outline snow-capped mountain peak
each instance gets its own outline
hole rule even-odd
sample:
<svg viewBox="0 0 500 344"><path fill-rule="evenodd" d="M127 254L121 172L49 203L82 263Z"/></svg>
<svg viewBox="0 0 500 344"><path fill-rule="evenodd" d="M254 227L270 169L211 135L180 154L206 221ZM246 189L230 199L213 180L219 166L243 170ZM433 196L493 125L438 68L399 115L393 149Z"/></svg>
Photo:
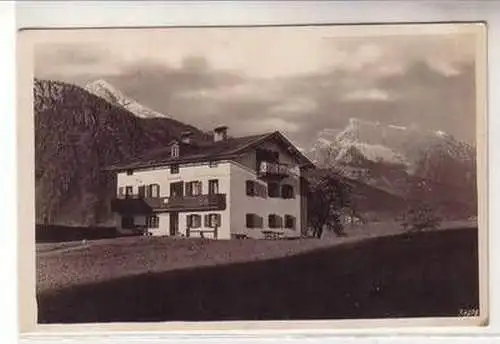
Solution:
<svg viewBox="0 0 500 344"><path fill-rule="evenodd" d="M441 152L456 160L469 160L474 157L471 153L471 147L464 143L456 140L450 135L441 130L433 131L419 129L413 126L407 127L395 123L385 124L355 118L351 118L345 128L341 130L325 129L320 132L311 151L312 159L318 164L335 164L350 161L346 154L355 151L369 161L376 162L382 162L394 165L406 166L409 171L418 163L424 153L430 151ZM334 132L338 133L333 137Z"/></svg>
<svg viewBox="0 0 500 344"><path fill-rule="evenodd" d="M170 116L157 112L144 106L133 99L127 96L110 83L102 79L100 79L89 83L84 87L87 91L113 104L124 108L138 117L143 118L170 118Z"/></svg>

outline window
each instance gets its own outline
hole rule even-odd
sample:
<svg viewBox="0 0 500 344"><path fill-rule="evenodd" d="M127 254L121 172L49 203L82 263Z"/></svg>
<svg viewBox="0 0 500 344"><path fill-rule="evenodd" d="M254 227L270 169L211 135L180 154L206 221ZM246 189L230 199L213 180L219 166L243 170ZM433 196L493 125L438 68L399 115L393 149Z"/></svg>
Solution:
<svg viewBox="0 0 500 344"><path fill-rule="evenodd" d="M159 217L154 215L152 216L148 216L146 220L146 224L148 228L159 228Z"/></svg>
<svg viewBox="0 0 500 344"><path fill-rule="evenodd" d="M194 181L186 183L186 195L189 196L194 196L201 195L202 193L202 185L201 181Z"/></svg>
<svg viewBox="0 0 500 344"><path fill-rule="evenodd" d="M256 214L246 214L246 227L249 228L262 228L263 226L263 218L259 216Z"/></svg>
<svg viewBox="0 0 500 344"><path fill-rule="evenodd" d="M285 185L282 185L281 190L282 197L286 199L290 199L295 198L295 196L293 186L287 184L283 184Z"/></svg>
<svg viewBox="0 0 500 344"><path fill-rule="evenodd" d="M268 217L268 227L271 228L282 228L282 218L279 216L275 214L270 214Z"/></svg>
<svg viewBox="0 0 500 344"><path fill-rule="evenodd" d="M218 180L209 180L208 185L209 186L208 193L211 195L218 194L219 192L219 185Z"/></svg>
<svg viewBox="0 0 500 344"><path fill-rule="evenodd" d="M268 196L271 197L280 197L280 191L279 184L275 183L269 183L268 186Z"/></svg>
<svg viewBox="0 0 500 344"><path fill-rule="evenodd" d="M285 228L291 229L295 229L295 217L291 215L285 215Z"/></svg>
<svg viewBox="0 0 500 344"><path fill-rule="evenodd" d="M123 216L121 220L121 227L125 229L129 229L134 227L134 218L129 216Z"/></svg>
<svg viewBox="0 0 500 344"><path fill-rule="evenodd" d="M146 193L145 189L146 190L145 186L139 186L138 189L138 193L139 197L144 198L146 197Z"/></svg>
<svg viewBox="0 0 500 344"><path fill-rule="evenodd" d="M131 186L126 186L125 189L125 195L127 198L132 197L133 191L133 187Z"/></svg>
<svg viewBox="0 0 500 344"><path fill-rule="evenodd" d="M173 183L170 184L170 197L176 198L177 197L182 197L183 195L184 188L184 184L181 180L181 182L177 182Z"/></svg>
<svg viewBox="0 0 500 344"><path fill-rule="evenodd" d="M171 165L170 168L170 173L173 174L178 174L179 172L179 165L175 164L176 165Z"/></svg>
<svg viewBox="0 0 500 344"><path fill-rule="evenodd" d="M218 165L217 161L210 161L209 163L209 167L212 168L214 168L218 166Z"/></svg>
<svg viewBox="0 0 500 344"><path fill-rule="evenodd" d="M204 218L204 226L210 228L220 227L221 225L221 215L219 214L206 214Z"/></svg>
<svg viewBox="0 0 500 344"><path fill-rule="evenodd" d="M249 196L256 196L260 197L265 198L267 197L267 193L266 186L263 185L255 181L248 180L247 182L246 180L246 194Z"/></svg>
<svg viewBox="0 0 500 344"><path fill-rule="evenodd" d="M133 170L130 169L126 171L126 174L129 175L133 175Z"/></svg>
<svg viewBox="0 0 500 344"><path fill-rule="evenodd" d="M123 198L124 194L124 189L123 187L119 187L118 190L118 196L119 198Z"/></svg>
<svg viewBox="0 0 500 344"><path fill-rule="evenodd" d="M158 198L159 197L160 187L158 184L152 184L148 187L150 188L150 192L149 193L150 197L154 198Z"/></svg>
<svg viewBox="0 0 500 344"><path fill-rule="evenodd" d="M176 158L179 157L179 145L176 143L172 145L171 150L171 156L172 158Z"/></svg>
<svg viewBox="0 0 500 344"><path fill-rule="evenodd" d="M200 228L201 226L201 215L193 214L191 215L187 215L187 219L186 217L187 223L187 227L190 228Z"/></svg>
<svg viewBox="0 0 500 344"><path fill-rule="evenodd" d="M254 196L255 194L255 182L253 181L247 180L246 183L246 195L250 196Z"/></svg>

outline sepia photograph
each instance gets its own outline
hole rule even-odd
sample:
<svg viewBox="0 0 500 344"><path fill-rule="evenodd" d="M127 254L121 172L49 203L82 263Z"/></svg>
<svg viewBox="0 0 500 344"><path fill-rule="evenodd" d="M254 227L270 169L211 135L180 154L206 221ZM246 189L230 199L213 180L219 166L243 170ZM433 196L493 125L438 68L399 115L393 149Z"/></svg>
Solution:
<svg viewBox="0 0 500 344"><path fill-rule="evenodd" d="M249 27L188 27L120 29L23 30L18 37L28 53L23 54L23 112L19 114L33 153L25 155L27 181L24 191L33 205L24 205L28 225L19 230L30 234L21 248L32 253L34 284L22 287L32 290L37 324L165 323L174 322L292 321L439 318L478 326L487 324L486 279L485 165L485 26L475 23L460 24L263 26Z"/></svg>

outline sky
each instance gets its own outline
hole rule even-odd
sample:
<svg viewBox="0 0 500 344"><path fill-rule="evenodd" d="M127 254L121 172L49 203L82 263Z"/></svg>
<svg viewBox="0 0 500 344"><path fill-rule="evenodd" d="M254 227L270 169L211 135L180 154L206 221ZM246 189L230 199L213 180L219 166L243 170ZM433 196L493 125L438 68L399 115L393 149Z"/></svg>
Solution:
<svg viewBox="0 0 500 344"><path fill-rule="evenodd" d="M384 28L360 27L352 28L321 27L282 27L250 28L126 30L86 30L47 34L35 47L35 77L63 81L82 86L95 80L104 79L132 98L152 109L205 130L224 124L229 127L230 134L235 136L280 130L300 147L308 149L321 131L334 132L346 126L351 117L393 125L419 127L426 130L444 131L473 145L475 138L475 73L476 43L474 34L454 28L438 31L396 27Z"/></svg>

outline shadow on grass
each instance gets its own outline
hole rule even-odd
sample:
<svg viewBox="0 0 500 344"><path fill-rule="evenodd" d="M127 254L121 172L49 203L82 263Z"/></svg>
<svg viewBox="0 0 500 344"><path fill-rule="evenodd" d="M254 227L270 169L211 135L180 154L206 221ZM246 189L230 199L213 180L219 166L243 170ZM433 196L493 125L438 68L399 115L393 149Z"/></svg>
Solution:
<svg viewBox="0 0 500 344"><path fill-rule="evenodd" d="M39 323L116 322L254 320L344 319L435 316L457 316L460 309L479 308L477 229L457 229L381 238L355 244L325 249L280 259L165 272L160 274L146 274L48 292L38 295Z"/></svg>

